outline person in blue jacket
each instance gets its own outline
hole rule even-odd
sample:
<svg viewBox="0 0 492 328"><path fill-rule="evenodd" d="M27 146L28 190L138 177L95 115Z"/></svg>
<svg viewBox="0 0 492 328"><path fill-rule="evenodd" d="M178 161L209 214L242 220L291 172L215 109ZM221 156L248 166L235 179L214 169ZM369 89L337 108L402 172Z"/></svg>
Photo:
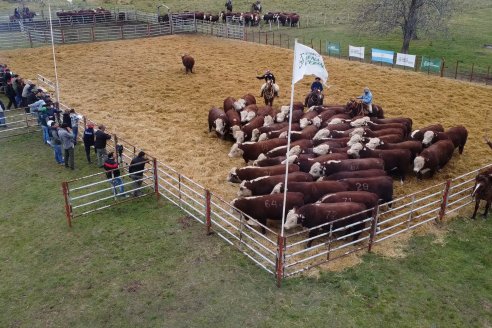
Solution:
<svg viewBox="0 0 492 328"><path fill-rule="evenodd" d="M362 95L356 98L359 99L361 99L365 107L368 111L370 113L372 113L372 104L373 96L371 92L367 86L366 88L365 86L363 95Z"/></svg>
<svg viewBox="0 0 492 328"><path fill-rule="evenodd" d="M323 91L323 86L319 77L316 77L314 82L311 85L311 92L318 90L321 92Z"/></svg>

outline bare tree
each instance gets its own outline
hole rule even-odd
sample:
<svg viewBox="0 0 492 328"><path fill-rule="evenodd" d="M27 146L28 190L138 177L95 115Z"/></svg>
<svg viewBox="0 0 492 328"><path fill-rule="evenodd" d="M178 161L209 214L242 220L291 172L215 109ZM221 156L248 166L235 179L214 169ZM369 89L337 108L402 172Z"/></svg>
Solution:
<svg viewBox="0 0 492 328"><path fill-rule="evenodd" d="M387 34L392 32L398 28L402 30L403 42L401 52L408 53L411 40L417 38L417 32L424 35L437 32L442 32L446 30L448 21L455 9L454 0L368 0L368 4L364 5L365 9L358 17L358 25L360 29L372 31L383 34Z"/></svg>

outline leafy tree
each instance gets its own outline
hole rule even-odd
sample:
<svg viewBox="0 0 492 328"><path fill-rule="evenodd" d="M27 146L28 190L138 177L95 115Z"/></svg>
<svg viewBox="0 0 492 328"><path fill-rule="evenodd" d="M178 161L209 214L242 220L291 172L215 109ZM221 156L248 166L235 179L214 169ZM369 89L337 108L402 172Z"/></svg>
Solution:
<svg viewBox="0 0 492 328"><path fill-rule="evenodd" d="M369 0L364 6L364 11L358 16L358 27L364 30L370 30L377 33L386 34L393 32L395 29L400 28L403 36L402 53L407 53L409 49L411 40L417 38L417 31L421 34L427 34L445 31L450 18L455 10L455 5L454 0Z"/></svg>

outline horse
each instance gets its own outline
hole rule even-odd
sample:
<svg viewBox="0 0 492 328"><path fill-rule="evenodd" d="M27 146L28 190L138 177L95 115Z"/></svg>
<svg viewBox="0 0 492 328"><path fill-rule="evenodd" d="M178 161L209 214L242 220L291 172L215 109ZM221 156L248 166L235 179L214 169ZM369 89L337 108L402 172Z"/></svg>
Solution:
<svg viewBox="0 0 492 328"><path fill-rule="evenodd" d="M267 81L264 91L263 89L263 95L265 103L265 105L273 106L273 101L275 97L275 90L272 79Z"/></svg>
<svg viewBox="0 0 492 328"><path fill-rule="evenodd" d="M305 99L305 105L308 109L309 108L313 106L322 106L323 104L324 96L322 92L320 90L316 89L308 94Z"/></svg>
<svg viewBox="0 0 492 328"><path fill-rule="evenodd" d="M262 6L260 2L258 1L256 2L251 5L251 12L256 13L261 13L262 11Z"/></svg>
<svg viewBox="0 0 492 328"><path fill-rule="evenodd" d="M232 3L231 1L227 1L225 5L226 8L228 12L232 12Z"/></svg>
<svg viewBox="0 0 492 328"><path fill-rule="evenodd" d="M372 107L372 113L368 112L368 107L361 101L357 99L351 99L346 105L346 111L349 113L350 117L367 116L369 117L384 118L384 116L383 109L379 106L373 104Z"/></svg>
<svg viewBox="0 0 492 328"><path fill-rule="evenodd" d="M22 18L17 18L15 15L9 16L10 22L14 22L19 20L26 21L24 20L32 21L36 14L35 12L28 12L27 14L25 13L20 13L21 17Z"/></svg>

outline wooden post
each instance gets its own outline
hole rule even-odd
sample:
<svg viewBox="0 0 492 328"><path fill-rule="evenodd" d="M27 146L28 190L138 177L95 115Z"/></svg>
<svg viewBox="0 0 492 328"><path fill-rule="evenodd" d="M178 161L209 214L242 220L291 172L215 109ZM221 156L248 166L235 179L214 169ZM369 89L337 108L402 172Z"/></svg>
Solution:
<svg viewBox="0 0 492 328"><path fill-rule="evenodd" d="M150 27L150 23L147 23L147 36L150 36L150 32L151 28Z"/></svg>
<svg viewBox="0 0 492 328"><path fill-rule="evenodd" d="M275 45L275 35L273 31L272 33L272 43L274 47Z"/></svg>
<svg viewBox="0 0 492 328"><path fill-rule="evenodd" d="M158 172L157 163L157 159L155 158L153 158L153 171L154 185L154 189L156 196L157 200L159 200L160 196L159 189Z"/></svg>
<svg viewBox="0 0 492 328"><path fill-rule="evenodd" d="M446 58L442 57L441 69L440 73L440 77L443 77L444 76L445 64L445 59Z"/></svg>
<svg viewBox="0 0 492 328"><path fill-rule="evenodd" d="M321 56L322 50L322 41L320 38L319 47L320 52L319 52Z"/></svg>
<svg viewBox="0 0 492 328"><path fill-rule="evenodd" d="M60 26L61 36L61 40L63 45L65 42L64 32L63 29L62 30Z"/></svg>
<svg viewBox="0 0 492 328"><path fill-rule="evenodd" d="M285 265L284 261L285 239L285 237L279 235L278 237L277 244L277 252L276 267L277 287L281 288L282 281L284 274L284 265Z"/></svg>
<svg viewBox="0 0 492 328"><path fill-rule="evenodd" d="M377 225L379 213L379 204L377 204L373 209L372 213L372 217L370 233L369 240L368 248L368 252L371 252L374 242L377 230Z"/></svg>
<svg viewBox="0 0 492 328"><path fill-rule="evenodd" d="M206 189L205 194L206 206L205 210L206 216L206 229L207 235L210 235L212 233L211 230L211 198L210 191Z"/></svg>
<svg viewBox="0 0 492 328"><path fill-rule="evenodd" d="M470 78L470 82L472 82L474 71L474 63L472 63L472 66Z"/></svg>
<svg viewBox="0 0 492 328"><path fill-rule="evenodd" d="M32 37L29 29L28 32L28 37L31 49L32 47L33 49L33 44Z"/></svg>
<svg viewBox="0 0 492 328"><path fill-rule="evenodd" d="M290 37L288 34L287 39L287 48L290 49Z"/></svg>
<svg viewBox="0 0 492 328"><path fill-rule="evenodd" d="M68 182L62 182L62 188L64 196L65 204L65 209L67 221L67 223L70 229L72 226L72 221L71 223L72 217L72 209L69 200L69 195Z"/></svg>
<svg viewBox="0 0 492 328"><path fill-rule="evenodd" d="M268 33L265 33L265 44L268 44Z"/></svg>
<svg viewBox="0 0 492 328"><path fill-rule="evenodd" d="M458 66L460 61L458 60L457 59L455 70L455 79L457 79L458 70Z"/></svg>
<svg viewBox="0 0 492 328"><path fill-rule="evenodd" d="M279 38L279 42L281 48L282 46L282 34L280 33Z"/></svg>
<svg viewBox="0 0 492 328"><path fill-rule="evenodd" d="M91 27L92 42L93 41L95 41L95 34L94 27Z"/></svg>
<svg viewBox="0 0 492 328"><path fill-rule="evenodd" d="M486 80L486 84L487 86L490 76L490 64L488 67Z"/></svg>
<svg viewBox="0 0 492 328"><path fill-rule="evenodd" d="M447 206L449 197L449 192L451 184L451 180L447 180L446 183L443 193L441 201L441 207L438 215L436 218L436 223L441 223L446 213Z"/></svg>
<svg viewBox="0 0 492 328"><path fill-rule="evenodd" d="M124 38L123 26L120 26L120 37L122 41Z"/></svg>

